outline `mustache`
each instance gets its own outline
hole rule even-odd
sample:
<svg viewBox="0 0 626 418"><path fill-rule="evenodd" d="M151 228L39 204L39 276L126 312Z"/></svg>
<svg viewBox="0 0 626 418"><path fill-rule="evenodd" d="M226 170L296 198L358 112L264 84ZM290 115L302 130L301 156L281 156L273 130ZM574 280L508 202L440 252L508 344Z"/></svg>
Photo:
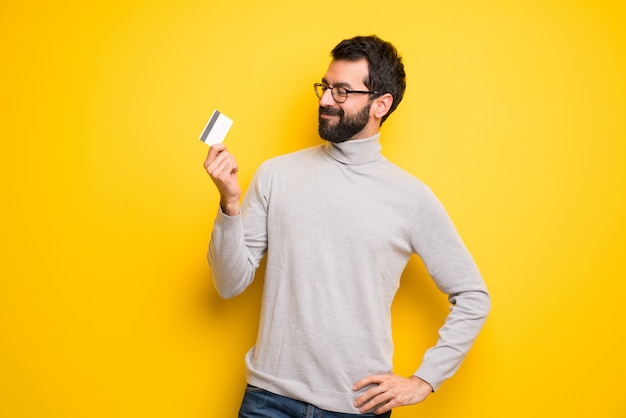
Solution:
<svg viewBox="0 0 626 418"><path fill-rule="evenodd" d="M318 111L319 115L323 115L336 116L343 117L345 114L344 110L340 108L337 108L320 106Z"/></svg>

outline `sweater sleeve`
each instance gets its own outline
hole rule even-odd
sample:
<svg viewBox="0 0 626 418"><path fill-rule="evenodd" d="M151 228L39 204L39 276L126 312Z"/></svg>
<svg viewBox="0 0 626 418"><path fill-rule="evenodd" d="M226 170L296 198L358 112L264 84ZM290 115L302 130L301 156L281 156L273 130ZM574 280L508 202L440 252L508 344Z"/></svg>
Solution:
<svg viewBox="0 0 626 418"><path fill-rule="evenodd" d="M412 234L416 253L420 256L430 275L440 290L447 295L451 308L444 324L440 329L436 345L425 352L422 363L414 375L426 381L436 390L448 378L454 374L469 351L483 326L491 306L490 297L482 277L471 255L464 244L447 213L439 201L427 187Z"/></svg>
<svg viewBox="0 0 626 418"><path fill-rule="evenodd" d="M253 280L257 269L267 249L267 200L261 189L259 172L256 173L244 198L240 215L232 217L225 215L220 208L215 219L207 256L213 279L216 288L221 297L230 298L238 295L244 291Z"/></svg>

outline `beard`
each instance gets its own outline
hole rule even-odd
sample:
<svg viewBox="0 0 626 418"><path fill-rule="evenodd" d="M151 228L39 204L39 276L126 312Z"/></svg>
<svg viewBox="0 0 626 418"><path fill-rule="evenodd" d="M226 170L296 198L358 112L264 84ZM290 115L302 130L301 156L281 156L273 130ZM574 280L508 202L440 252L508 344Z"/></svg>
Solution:
<svg viewBox="0 0 626 418"><path fill-rule="evenodd" d="M344 110L340 108L324 107L320 106L318 111L319 115L319 124L318 129L320 137L334 143L341 143L351 138L365 128L369 120L369 113L370 107L369 103L356 114L351 116L346 116ZM334 125L331 120L320 117L323 115L328 115L339 116L339 119Z"/></svg>

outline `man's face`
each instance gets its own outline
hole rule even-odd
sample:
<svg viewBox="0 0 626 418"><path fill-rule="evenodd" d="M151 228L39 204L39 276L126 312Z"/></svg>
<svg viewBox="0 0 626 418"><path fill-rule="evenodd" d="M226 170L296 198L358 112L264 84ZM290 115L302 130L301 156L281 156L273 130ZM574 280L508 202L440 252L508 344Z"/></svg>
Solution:
<svg viewBox="0 0 626 418"><path fill-rule="evenodd" d="M332 142L339 143L351 139L365 138L375 134L371 130L370 106L371 102L369 94L349 94L347 100L342 103L337 103L333 98L329 88L320 99L319 116L319 134L321 138ZM326 85L330 87L344 87L349 90L367 91L364 81L368 76L368 62L364 59L357 61L332 61L322 81Z"/></svg>

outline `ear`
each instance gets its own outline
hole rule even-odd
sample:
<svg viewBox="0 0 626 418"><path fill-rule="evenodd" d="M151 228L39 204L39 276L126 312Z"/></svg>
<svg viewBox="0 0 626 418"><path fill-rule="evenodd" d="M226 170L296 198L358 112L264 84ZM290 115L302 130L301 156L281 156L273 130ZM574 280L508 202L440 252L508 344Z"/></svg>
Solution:
<svg viewBox="0 0 626 418"><path fill-rule="evenodd" d="M373 113L376 118L380 119L388 113L392 105L393 101L393 95L387 93L375 99L373 103L371 108Z"/></svg>

